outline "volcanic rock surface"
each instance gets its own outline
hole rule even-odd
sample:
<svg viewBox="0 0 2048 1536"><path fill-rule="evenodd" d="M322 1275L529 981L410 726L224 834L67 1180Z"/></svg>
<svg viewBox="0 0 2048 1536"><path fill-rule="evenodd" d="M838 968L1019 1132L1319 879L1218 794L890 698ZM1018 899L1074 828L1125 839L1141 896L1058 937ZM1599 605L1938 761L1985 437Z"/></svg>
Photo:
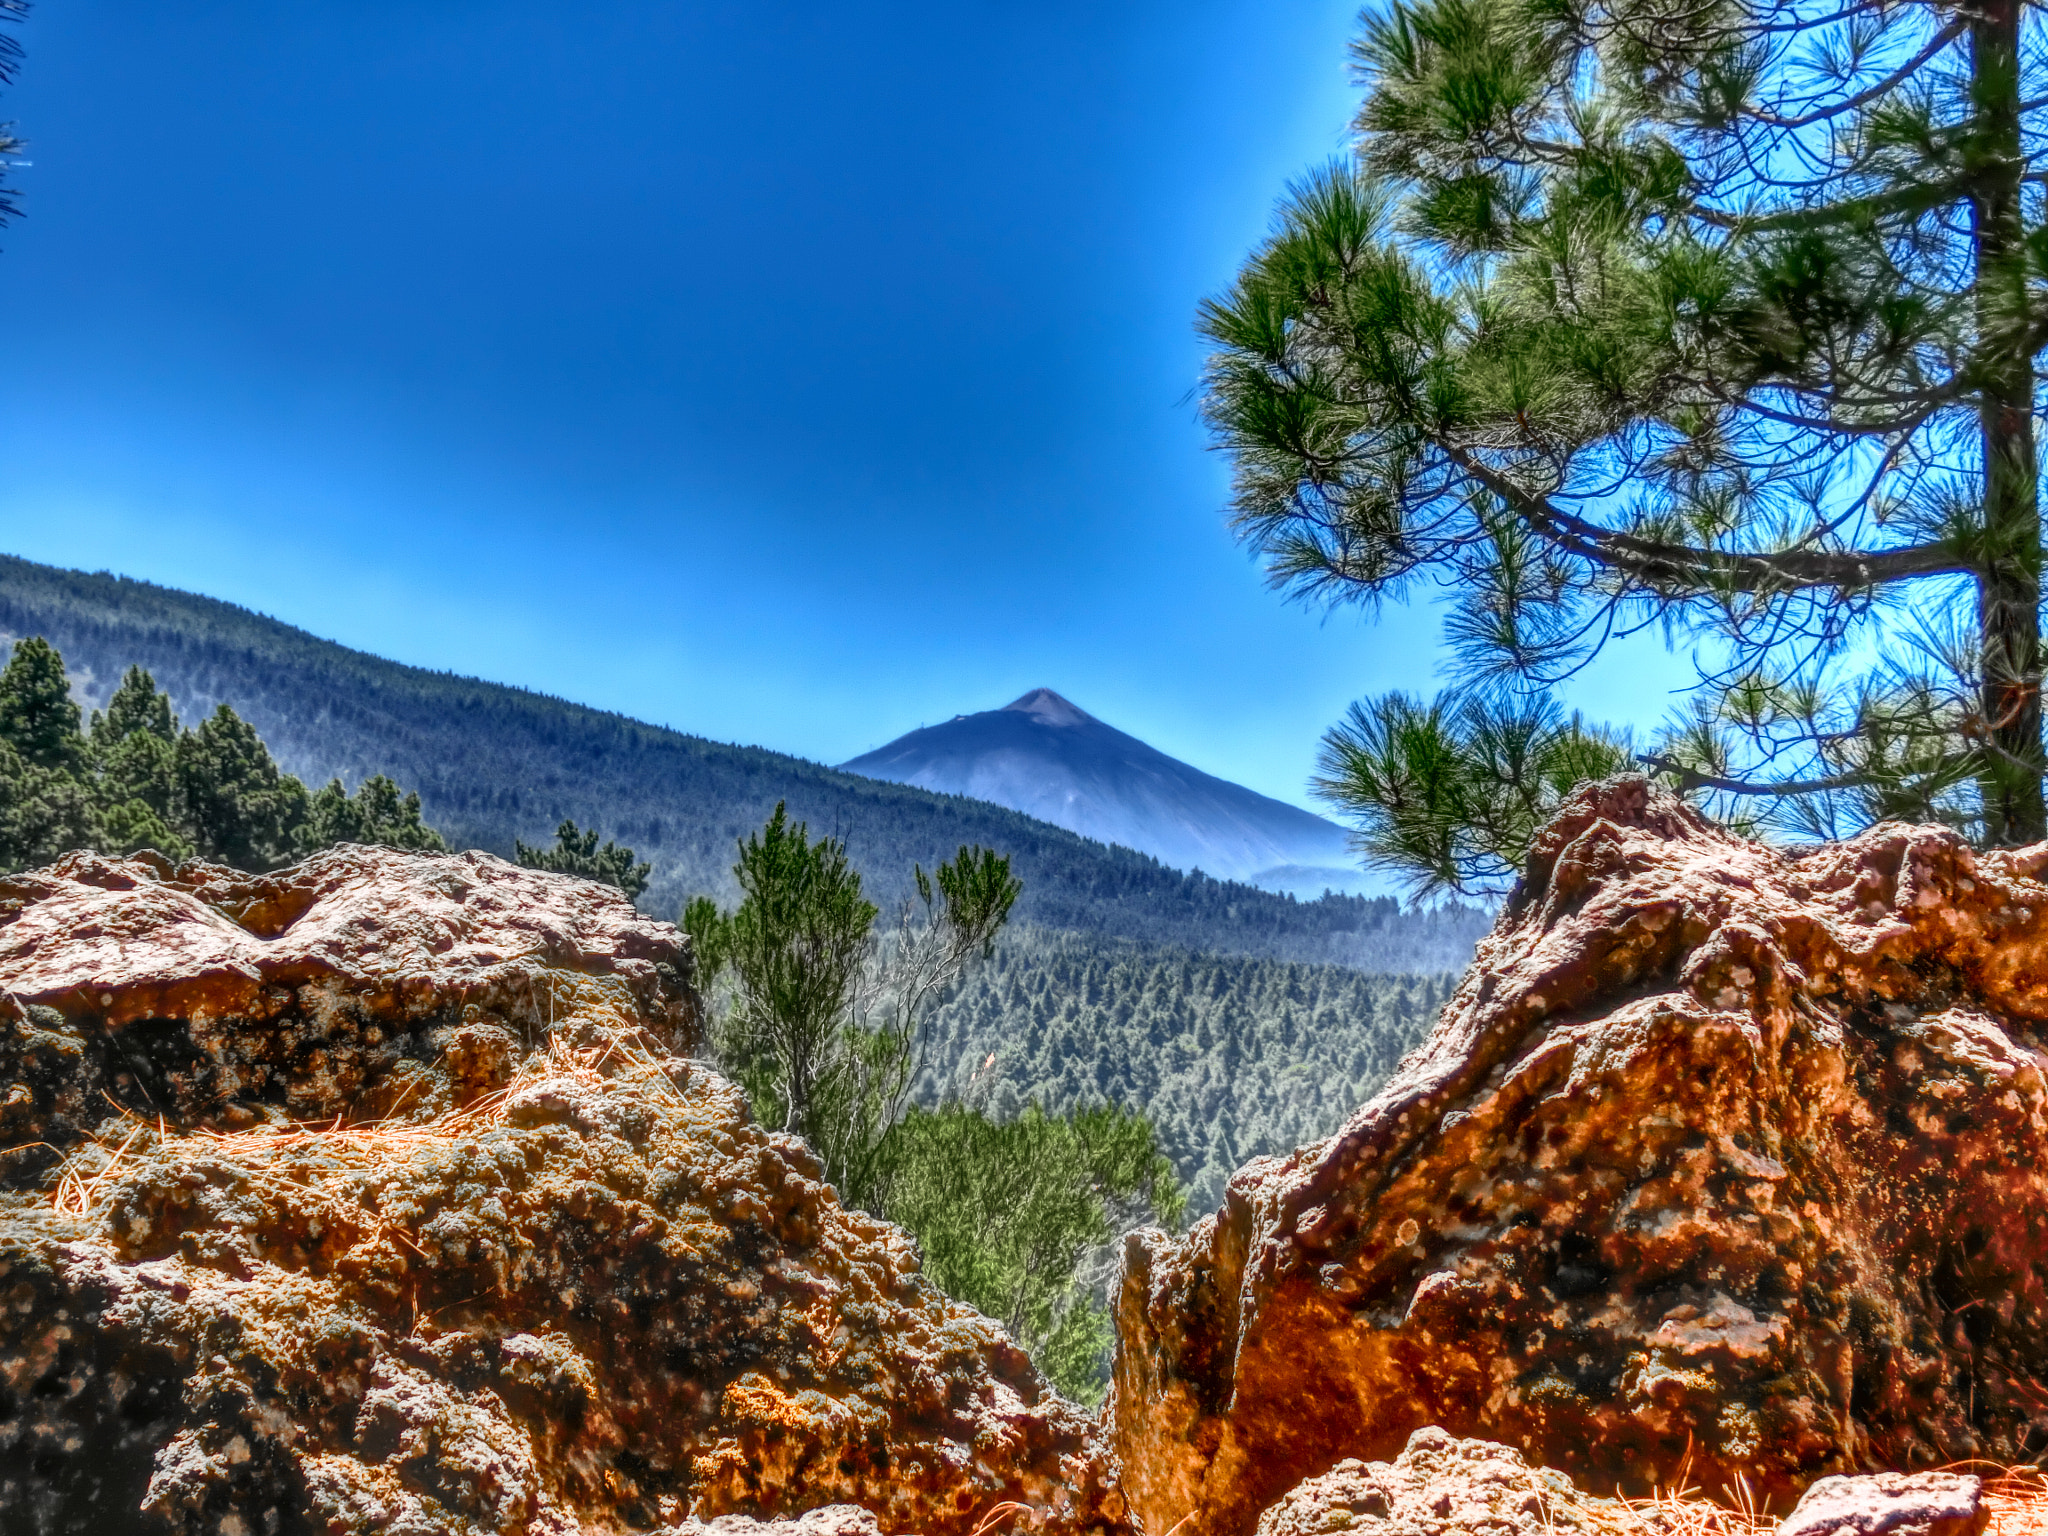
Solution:
<svg viewBox="0 0 2048 1536"><path fill-rule="evenodd" d="M1915 1474L1889 1473L1858 1477L1826 1477L1812 1485L1780 1526L1776 1536L1978 1536L1990 1523L1991 1513L1984 1501L1981 1479L1964 1473L1926 1472Z"/></svg>
<svg viewBox="0 0 2048 1536"><path fill-rule="evenodd" d="M1588 1536L1626 1530L1633 1536L1653 1536L1662 1524L1584 1496L1563 1473L1532 1467L1515 1451L1495 1443L1455 1438L1437 1427L1418 1430L1393 1463L1346 1460L1320 1476L1303 1481L1268 1508L1258 1520L1257 1536L1474 1536L1521 1536L1525 1533L1554 1532L1561 1536Z"/></svg>
<svg viewBox="0 0 2048 1536"><path fill-rule="evenodd" d="M1011 1519L1057 1533L1126 1530L1092 1425L1051 1392L998 1327L934 1290L900 1231L840 1206L804 1145L751 1124L738 1090L687 1057L699 1030L686 940L606 888L490 859L343 847L273 876L82 855L0 884L0 1522L7 1532L551 1533L659 1527L742 1536L745 1518L812 1513L800 1529L835 1536L876 1529L964 1536L1006 1500L1028 1507Z"/></svg>
<svg viewBox="0 0 2048 1536"><path fill-rule="evenodd" d="M2048 1085L2042 1033L2048 1002L2048 847L1978 854L1943 829L1890 825L1800 855L1742 840L1632 777L1582 789L1538 842L1526 875L1430 1039L1335 1137L1236 1174L1223 1209L1178 1240L1142 1233L1128 1242L1110 1418L1128 1498L1148 1531L1243 1536L1285 1491L1349 1458L1392 1458L1426 1424L1505 1443L1599 1492L1691 1482L1728 1495L1741 1479L1780 1509L1822 1474L1932 1466L1975 1456L2018 1462L2048 1450Z"/></svg>
<svg viewBox="0 0 2048 1536"><path fill-rule="evenodd" d="M1814 1484L1784 1521L1718 1518L1732 1513L1693 1498L1630 1502L1588 1495L1558 1470L1531 1466L1516 1450L1488 1441L1457 1438L1433 1426L1418 1430L1393 1463L1348 1459L1292 1488L1259 1516L1257 1536L1556 1536L1699 1536L1704 1531L1770 1529L1778 1536L1980 1536L1992 1521L1982 1482L1975 1476L1941 1472L1826 1477Z"/></svg>

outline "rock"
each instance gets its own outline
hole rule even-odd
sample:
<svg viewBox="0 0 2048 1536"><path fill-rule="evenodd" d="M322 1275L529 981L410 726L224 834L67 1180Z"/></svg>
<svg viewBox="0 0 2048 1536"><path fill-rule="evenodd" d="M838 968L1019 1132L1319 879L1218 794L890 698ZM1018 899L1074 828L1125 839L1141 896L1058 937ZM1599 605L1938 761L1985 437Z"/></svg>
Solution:
<svg viewBox="0 0 2048 1536"><path fill-rule="evenodd" d="M1240 1170L1221 1210L1180 1239L1142 1233L1127 1242L1110 1418L1127 1494L1148 1531L1243 1536L1282 1492L1348 1458L1389 1458L1424 1424L1500 1441L1596 1490L1642 1494L1681 1478L1730 1499L1741 1481L1782 1509L1817 1476L1985 1457L2016 1463L2048 1449L2048 1102L2041 1031L2048 1006L2048 847L1977 854L1947 830L1884 824L1844 844L1788 853L1738 838L1634 777L1582 788L1538 841L1528 871L1429 1039L1333 1138Z"/></svg>
<svg viewBox="0 0 2048 1536"><path fill-rule="evenodd" d="M480 852L438 857L344 844L279 874L255 876L196 862L179 867L75 853L47 870L0 878L0 987L15 1003L11 1033L0 1037L0 1072L15 1088L0 1103L0 1145L18 1145L34 1123L59 1146L106 1115L108 1094L133 1111L189 1124L265 1116L312 1120L397 1106L419 1111L445 1108L463 1092L503 1082L528 1041L546 1032L553 991L572 977L583 991L608 991L667 1046L685 1054L698 1046L698 1007L687 983L687 943L673 926L644 917L613 887L519 868Z"/></svg>
<svg viewBox="0 0 2048 1536"><path fill-rule="evenodd" d="M730 1515L703 1522L691 1520L667 1529L663 1536L882 1536L875 1518L870 1511L851 1505L832 1505L809 1511L788 1520L760 1521L744 1516Z"/></svg>
<svg viewBox="0 0 2048 1536"><path fill-rule="evenodd" d="M1491 1442L1458 1439L1435 1427L1417 1430L1394 1463L1344 1460L1326 1474L1301 1482L1259 1516L1256 1536L1489 1536L1522 1536L1529 1532L1603 1533L1622 1528L1657 1529L1650 1521L1622 1519L1618 1509L1583 1495L1559 1472L1531 1468L1516 1451Z"/></svg>
<svg viewBox="0 0 2048 1536"><path fill-rule="evenodd" d="M698 1033L687 941L605 888L472 855L444 857L345 847L270 877L83 857L0 884L0 1168L0 1507L8 1533L571 1533L678 1527L747 1536L731 1517L769 1520L791 1536L966 1535L1007 1501L1026 1506L1013 1524L1063 1535L1128 1532L1092 1422L1053 1393L997 1325L935 1291L902 1232L840 1205L802 1143L752 1124L739 1091L685 1055Z"/></svg>
<svg viewBox="0 0 2048 1536"><path fill-rule="evenodd" d="M1984 1503L1982 1482L1974 1476L1932 1472L1916 1474L1888 1473L1864 1476L1830 1476L1813 1484L1781 1526L1777 1536L1978 1536L1989 1524L1990 1512Z"/></svg>

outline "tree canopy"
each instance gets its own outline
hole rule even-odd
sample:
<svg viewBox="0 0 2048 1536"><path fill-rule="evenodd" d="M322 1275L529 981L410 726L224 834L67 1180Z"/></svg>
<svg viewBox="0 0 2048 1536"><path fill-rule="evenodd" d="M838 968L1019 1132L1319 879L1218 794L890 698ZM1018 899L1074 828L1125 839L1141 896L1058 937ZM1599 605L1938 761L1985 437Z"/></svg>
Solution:
<svg viewBox="0 0 2048 1536"><path fill-rule="evenodd" d="M446 844L423 820L420 800L381 775L366 779L351 796L337 778L316 794L278 767L256 730L223 703L195 729L184 729L148 671L131 666L106 704L86 722L72 695L62 656L44 639L31 636L16 643L0 676L0 867L13 870L44 864L76 848L123 855L151 849L175 861L195 855L256 872L278 867L322 847L345 841L438 851Z"/></svg>
<svg viewBox="0 0 2048 1536"><path fill-rule="evenodd" d="M1113 1334L1110 1314L1100 1295L1115 1268L1112 1245L1125 1229L1154 1221L1178 1225L1187 1203L1144 1117L1113 1104L1048 1115L1035 1104L1002 1122L957 1102L932 1110L914 1108L891 1131L879 1208L918 1237L926 1272L942 1289L1002 1322L1056 1384L1079 1401L1095 1401L1106 1387Z"/></svg>
<svg viewBox="0 0 2048 1536"><path fill-rule="evenodd" d="M1996 844L2044 837L2036 372L2048 334L2048 219L2037 162L2048 104L2039 19L2013 0L1963 10L1923 3L1767 3L1763 0L1393 0L1368 12L1354 54L1364 92L1354 158L1303 179L1230 291L1204 306L1206 416L1235 463L1234 520L1282 586L1313 600L1377 603L1441 585L1458 673L1443 697L1366 700L1326 743L1324 791L1359 815L1364 851L1431 886L1497 890L1515 867L1519 836L1575 778L1643 756L1677 783L1761 824L1826 836L1887 815L1947 819ZM1655 739L1640 743L1570 718L1547 695L1606 644L1646 630L1695 651L1700 686Z"/></svg>
<svg viewBox="0 0 2048 1536"><path fill-rule="evenodd" d="M635 850L608 839L600 848L597 829L580 830L572 819L565 819L558 825L554 846L540 849L515 839L515 859L522 866L598 881L617 887L633 900L647 888L651 874L651 863L636 861Z"/></svg>

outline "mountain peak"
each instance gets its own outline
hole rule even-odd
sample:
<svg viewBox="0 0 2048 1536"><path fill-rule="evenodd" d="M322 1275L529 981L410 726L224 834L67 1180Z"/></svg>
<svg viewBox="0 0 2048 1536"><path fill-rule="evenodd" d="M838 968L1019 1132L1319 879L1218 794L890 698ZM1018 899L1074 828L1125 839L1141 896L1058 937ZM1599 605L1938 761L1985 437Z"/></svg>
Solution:
<svg viewBox="0 0 2048 1536"><path fill-rule="evenodd" d="M1356 869L1344 829L1304 810L1202 772L1099 720L1050 688L1038 687L1006 705L921 728L841 765L850 772L1007 806L1104 843L1137 849L1173 866L1314 896L1327 887L1352 890L1367 882Z"/></svg>
<svg viewBox="0 0 2048 1536"><path fill-rule="evenodd" d="M1094 718L1051 689L1039 686L1002 708L1006 711L1015 711L1028 714L1048 725L1071 727L1095 723Z"/></svg>

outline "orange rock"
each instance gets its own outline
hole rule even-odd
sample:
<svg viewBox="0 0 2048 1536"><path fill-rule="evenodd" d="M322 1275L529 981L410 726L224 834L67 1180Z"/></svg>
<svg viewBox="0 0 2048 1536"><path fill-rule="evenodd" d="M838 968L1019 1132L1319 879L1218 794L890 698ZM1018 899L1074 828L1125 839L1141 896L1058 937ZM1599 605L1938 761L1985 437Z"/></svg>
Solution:
<svg viewBox="0 0 2048 1536"><path fill-rule="evenodd" d="M738 1090L685 1055L698 1037L687 940L606 888L490 859L344 847L272 876L77 856L0 888L0 1528L25 1531L569 1533L638 1527L743 1532L745 1521L852 1504L880 1531L970 1536L980 1522L1068 1535L1128 1532L1093 1423L1053 1394L999 1327L934 1290L899 1230L841 1206L807 1147L752 1124ZM859 1531L863 1519L844 1508L809 1520L802 1531Z"/></svg>
<svg viewBox="0 0 2048 1536"><path fill-rule="evenodd" d="M2048 1059L2039 1034L2048 1006L2048 847L1979 855L1946 830L1890 825L1801 855L1742 840L1632 777L1582 789L1542 837L1519 887L1430 1039L1337 1135L1283 1158L1257 1159L1232 1179L1224 1208L1180 1240L1140 1233L1127 1244L1110 1423L1132 1506L1150 1532L1243 1536L1285 1490L1347 1458L1390 1458L1425 1424L1505 1443L1601 1492L1689 1481L1732 1495L1738 1477L1781 1508L1820 1474L2038 1455L2048 1444Z"/></svg>

